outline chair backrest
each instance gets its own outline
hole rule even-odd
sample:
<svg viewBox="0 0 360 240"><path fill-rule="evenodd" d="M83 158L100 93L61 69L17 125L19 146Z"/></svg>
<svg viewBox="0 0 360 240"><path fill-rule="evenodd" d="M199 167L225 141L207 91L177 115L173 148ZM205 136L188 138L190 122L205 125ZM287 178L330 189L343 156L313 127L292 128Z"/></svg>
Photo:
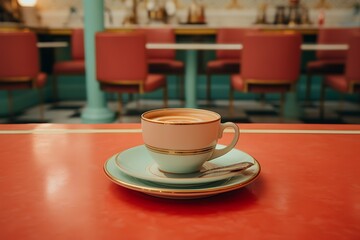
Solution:
<svg viewBox="0 0 360 240"><path fill-rule="evenodd" d="M360 34L360 28L320 28L318 34L318 38L317 43L320 44L347 44L351 35L355 33L355 32L359 32ZM316 57L321 60L327 60L325 59L336 60L344 60L345 62L347 52L346 50L342 51L343 50L329 51L330 50L323 51L320 50L316 52Z"/></svg>
<svg viewBox="0 0 360 240"><path fill-rule="evenodd" d="M83 29L74 29L72 30L71 39L71 51L72 59L75 60L83 60L84 58L84 33Z"/></svg>
<svg viewBox="0 0 360 240"><path fill-rule="evenodd" d="M35 78L40 71L39 54L37 45L37 38L34 32L21 32L13 31L11 32L0 32L0 78Z"/></svg>
<svg viewBox="0 0 360 240"><path fill-rule="evenodd" d="M349 44L349 50L348 50L345 70L345 74L347 81L353 81L360 82L360 34L354 34L354 35L350 37Z"/></svg>
<svg viewBox="0 0 360 240"><path fill-rule="evenodd" d="M146 45L146 36L141 33L123 33L101 32L96 34L96 68L97 78L100 82L103 81L108 83L111 82L119 82L124 81L128 82L135 81L133 82L145 81L148 72L145 43Z"/></svg>
<svg viewBox="0 0 360 240"><path fill-rule="evenodd" d="M218 43L227 44L234 44L238 43L242 44L243 43L244 37L247 33L248 34L258 31L256 29L244 28L222 28L217 30L216 41ZM216 58L219 59L237 59L241 58L241 50L217 50L216 53Z"/></svg>
<svg viewBox="0 0 360 240"><path fill-rule="evenodd" d="M301 45L302 39L301 35L296 33L259 33L250 34L245 36L243 44L244 48L243 49L242 69L241 74L244 79L267 80L291 82L295 82L298 78L300 71Z"/></svg>
<svg viewBox="0 0 360 240"><path fill-rule="evenodd" d="M141 29L137 30L146 34L146 39L147 43L175 43L175 34L173 29L171 28L143 28L145 29ZM147 52L148 59L175 59L176 54L175 50L170 49L168 50L164 50L148 49Z"/></svg>

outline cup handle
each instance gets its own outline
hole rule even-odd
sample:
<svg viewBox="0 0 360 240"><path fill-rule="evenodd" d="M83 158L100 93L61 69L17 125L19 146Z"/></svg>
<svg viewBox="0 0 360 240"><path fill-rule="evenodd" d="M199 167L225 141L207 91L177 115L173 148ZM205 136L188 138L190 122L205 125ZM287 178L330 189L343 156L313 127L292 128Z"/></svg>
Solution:
<svg viewBox="0 0 360 240"><path fill-rule="evenodd" d="M227 122L220 125L219 137L218 138L220 139L222 137L223 133L226 128L233 128L234 130L234 136L232 141L229 145L222 149L215 149L214 152L211 157L208 161L212 160L223 155L227 153L234 148L238 141L239 135L239 130L238 126L234 123L230 122Z"/></svg>

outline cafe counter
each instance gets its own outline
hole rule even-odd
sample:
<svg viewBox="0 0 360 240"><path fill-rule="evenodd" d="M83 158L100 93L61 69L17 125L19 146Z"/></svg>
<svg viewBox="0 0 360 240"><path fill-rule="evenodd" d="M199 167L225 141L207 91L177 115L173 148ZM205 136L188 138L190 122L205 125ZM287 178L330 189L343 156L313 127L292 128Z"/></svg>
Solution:
<svg viewBox="0 0 360 240"><path fill-rule="evenodd" d="M171 199L152 196L138 189L132 189L116 184L109 179L104 170L106 162L118 153L143 144L141 126L137 124L86 124L73 125L51 124L0 125L0 143L2 147L0 154L2 165L0 169L0 239L193 239L355 239L360 239L360 215L359 208L360 194L359 159L357 150L360 142L360 125L255 124L239 124L240 137L235 148L254 157L262 168L257 179L247 185L208 197L191 199ZM226 144L232 139L233 133L227 130L219 143Z"/></svg>

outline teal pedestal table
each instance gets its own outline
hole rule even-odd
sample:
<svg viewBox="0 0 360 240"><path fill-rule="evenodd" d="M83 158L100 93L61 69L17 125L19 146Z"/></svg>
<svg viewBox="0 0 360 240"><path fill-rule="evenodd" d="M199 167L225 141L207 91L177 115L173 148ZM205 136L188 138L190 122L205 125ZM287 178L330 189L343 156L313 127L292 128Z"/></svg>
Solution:
<svg viewBox="0 0 360 240"><path fill-rule="evenodd" d="M190 108L198 108L197 101L197 75L198 77L197 68L197 51L204 50L240 50L243 46L240 44L224 44L202 43L148 43L146 46L147 49L155 49L162 50L167 49L182 50L186 51L185 76L185 107Z"/></svg>
<svg viewBox="0 0 360 240"><path fill-rule="evenodd" d="M82 122L87 123L102 123L113 122L115 114L107 108L107 105L105 93L100 90L99 84L96 79L96 68L95 45L95 33L104 30L104 4L103 0L83 0L84 12L84 26L85 55L86 79L86 89L87 99L86 106L83 110L81 116Z"/></svg>
<svg viewBox="0 0 360 240"><path fill-rule="evenodd" d="M303 110L300 105L298 100L296 92L290 92L286 94L286 96L284 110L284 117L288 119L296 119L303 115ZM319 50L326 51L343 51L348 49L348 45L346 44L302 44L301 46L301 50L304 51L315 51Z"/></svg>
<svg viewBox="0 0 360 240"><path fill-rule="evenodd" d="M291 92L286 94L285 102L284 107L284 117L288 119L296 119L302 116L303 112L300 106L300 103L298 102L297 95L295 92Z"/></svg>

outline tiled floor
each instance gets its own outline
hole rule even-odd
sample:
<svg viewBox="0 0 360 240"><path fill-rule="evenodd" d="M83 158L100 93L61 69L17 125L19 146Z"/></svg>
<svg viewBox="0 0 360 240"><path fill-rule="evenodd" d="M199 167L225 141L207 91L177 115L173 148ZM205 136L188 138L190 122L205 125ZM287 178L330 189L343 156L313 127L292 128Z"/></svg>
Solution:
<svg viewBox="0 0 360 240"><path fill-rule="evenodd" d="M301 112L301 116L295 119L289 118L281 119L278 114L278 101L270 102L268 101L264 102L253 100L239 100L235 102L235 111L231 114L229 110L227 100L219 100L208 104L199 100L199 108L208 109L219 113L222 117L222 121L231 121L239 123L277 123L281 122L292 123L325 123L348 124L360 124L360 104L357 102L350 102L328 101L325 103L326 109L324 119L320 119L319 114L318 102L314 102L309 105L302 104ZM45 120L40 120L38 105L16 116L11 120L7 118L0 118L0 123L81 123L81 113L82 109L86 104L82 101L65 101L54 104L45 104ZM140 115L145 111L162 107L162 101L150 100L131 101L125 105L125 110L123 114L117 118L114 122L126 122L136 123L140 122ZM182 106L180 101L169 101L169 107L180 107ZM109 102L109 108L115 112L117 111L117 102Z"/></svg>

